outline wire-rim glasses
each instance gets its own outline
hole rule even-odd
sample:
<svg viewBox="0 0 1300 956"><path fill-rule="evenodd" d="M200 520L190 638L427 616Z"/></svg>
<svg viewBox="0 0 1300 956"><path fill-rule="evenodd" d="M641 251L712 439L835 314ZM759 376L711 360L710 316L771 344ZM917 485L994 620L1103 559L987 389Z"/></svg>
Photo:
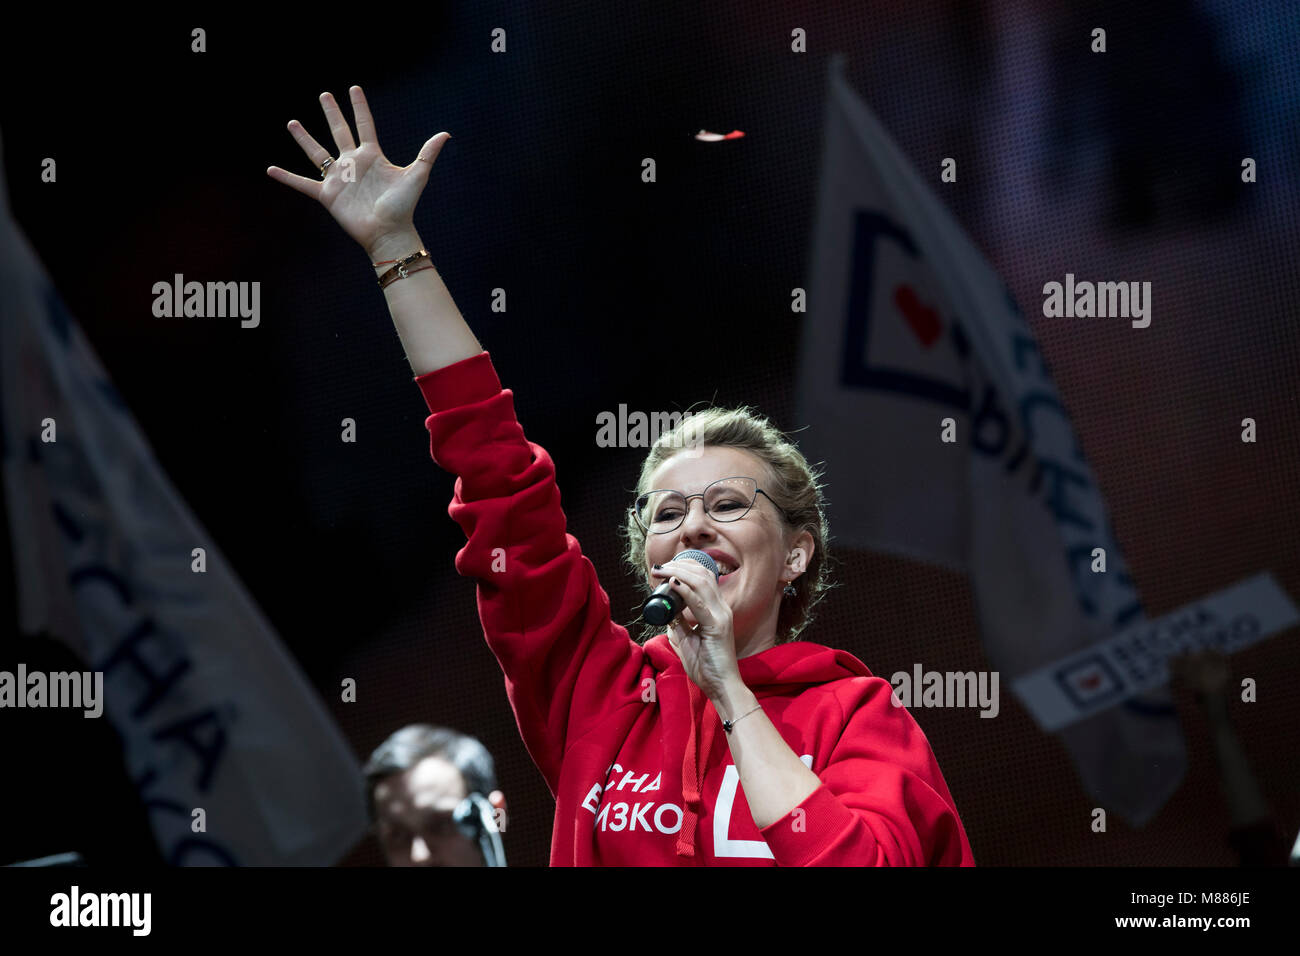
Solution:
<svg viewBox="0 0 1300 956"><path fill-rule="evenodd" d="M677 530L685 520L691 499L701 498L706 515L716 521L729 522L743 518L752 508L760 493L776 504L767 493L758 487L755 478L735 476L716 480L709 484L702 493L688 496L674 489L658 489L647 492L637 497L630 509L639 527L649 534L664 534Z"/></svg>

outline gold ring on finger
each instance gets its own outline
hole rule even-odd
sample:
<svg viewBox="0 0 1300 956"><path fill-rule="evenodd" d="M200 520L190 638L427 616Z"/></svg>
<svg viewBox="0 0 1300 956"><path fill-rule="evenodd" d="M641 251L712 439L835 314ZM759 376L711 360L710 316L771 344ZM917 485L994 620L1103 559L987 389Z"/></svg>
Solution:
<svg viewBox="0 0 1300 956"><path fill-rule="evenodd" d="M328 168L333 162L333 157L327 157L319 168L321 177L324 178Z"/></svg>

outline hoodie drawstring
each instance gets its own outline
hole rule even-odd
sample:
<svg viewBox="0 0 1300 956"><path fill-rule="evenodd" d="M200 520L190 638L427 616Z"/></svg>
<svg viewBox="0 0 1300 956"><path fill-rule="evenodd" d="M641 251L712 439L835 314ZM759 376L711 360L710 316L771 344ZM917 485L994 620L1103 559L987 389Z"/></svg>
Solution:
<svg viewBox="0 0 1300 956"><path fill-rule="evenodd" d="M699 814L702 797L702 779L716 733L718 719L716 713L710 717L711 704L694 682L687 680L690 715L690 730L684 751L682 769L683 815L676 846L677 856L694 857ZM698 720L703 720L704 726L700 728Z"/></svg>

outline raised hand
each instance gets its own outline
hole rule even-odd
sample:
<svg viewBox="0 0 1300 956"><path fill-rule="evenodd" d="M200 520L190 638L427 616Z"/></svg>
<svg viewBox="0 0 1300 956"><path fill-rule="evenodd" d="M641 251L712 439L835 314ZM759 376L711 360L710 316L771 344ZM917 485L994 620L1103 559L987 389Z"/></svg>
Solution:
<svg viewBox="0 0 1300 956"><path fill-rule="evenodd" d="M407 234L412 230L413 214L433 164L450 134L438 133L422 146L415 161L405 168L391 164L378 145L374 123L361 88L353 85L349 91L360 142L358 146L334 97L328 92L321 94L320 101L338 152L322 178L312 179L272 166L267 169L268 176L322 203L348 235L373 254L389 236ZM312 164L318 169L331 155L294 119L287 127ZM345 176L346 161L350 161L351 175Z"/></svg>

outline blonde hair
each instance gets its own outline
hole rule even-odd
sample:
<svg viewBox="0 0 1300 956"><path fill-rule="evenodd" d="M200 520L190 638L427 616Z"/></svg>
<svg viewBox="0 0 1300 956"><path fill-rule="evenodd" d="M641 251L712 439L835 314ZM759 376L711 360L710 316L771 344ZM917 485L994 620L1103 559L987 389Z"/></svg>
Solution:
<svg viewBox="0 0 1300 956"><path fill-rule="evenodd" d="M648 483L658 468L677 455L709 447L733 447L751 452L765 464L769 477L760 479L760 485L779 510L783 526L791 536L807 531L813 538L812 554L804 572L793 583L796 595L782 599L776 630L778 643L793 641L813 621L813 610L830 588L828 543L830 539L820 470L814 470L796 446L765 418L745 406L733 409L711 408L687 414L676 427L657 438L642 466L634 497L651 490ZM623 531L627 546L623 557L648 596L652 589L647 581L645 553L647 534L639 525L629 507ZM646 624L640 638L643 642L663 630Z"/></svg>

